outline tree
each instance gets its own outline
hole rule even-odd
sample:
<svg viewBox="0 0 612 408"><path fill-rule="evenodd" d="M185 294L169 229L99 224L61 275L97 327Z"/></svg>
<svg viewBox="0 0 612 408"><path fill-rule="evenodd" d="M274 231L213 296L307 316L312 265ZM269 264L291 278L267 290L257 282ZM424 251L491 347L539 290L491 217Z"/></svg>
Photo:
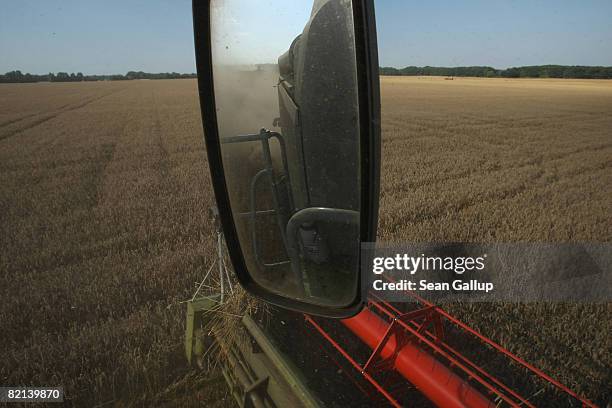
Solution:
<svg viewBox="0 0 612 408"><path fill-rule="evenodd" d="M64 72L58 72L55 77L55 81L60 82L65 82L69 81L70 77L69 77L68 73Z"/></svg>

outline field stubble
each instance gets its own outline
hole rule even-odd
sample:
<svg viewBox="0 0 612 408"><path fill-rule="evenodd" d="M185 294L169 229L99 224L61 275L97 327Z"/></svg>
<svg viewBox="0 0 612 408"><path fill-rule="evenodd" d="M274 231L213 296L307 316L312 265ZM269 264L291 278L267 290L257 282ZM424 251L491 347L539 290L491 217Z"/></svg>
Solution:
<svg viewBox="0 0 612 408"><path fill-rule="evenodd" d="M2 322L0 378L1 384L64 385L71 401L78 405L111 402L115 404L190 403L228 404L223 386L205 386L210 381L186 369L182 351L184 308L179 302L189 297L215 255L214 229L206 215L213 200L203 143L195 80L174 80L57 84L0 85L0 318ZM609 214L612 206L612 82L600 81L574 81L413 78L383 78L383 163L379 240L389 242L442 241L610 241L612 230ZM490 337L603 404L610 400L611 305L489 305L457 305L449 308Z"/></svg>

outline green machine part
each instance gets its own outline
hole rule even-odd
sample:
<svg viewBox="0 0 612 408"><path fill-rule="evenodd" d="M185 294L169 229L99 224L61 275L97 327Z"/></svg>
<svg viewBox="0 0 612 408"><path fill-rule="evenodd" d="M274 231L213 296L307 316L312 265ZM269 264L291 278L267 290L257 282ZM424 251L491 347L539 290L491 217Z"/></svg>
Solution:
<svg viewBox="0 0 612 408"><path fill-rule="evenodd" d="M185 335L185 351L188 362L191 366L197 357L202 356L205 351L204 346L204 334L202 330L205 312L213 309L220 301L220 296L203 297L191 300L187 302L186 330Z"/></svg>
<svg viewBox="0 0 612 408"><path fill-rule="evenodd" d="M223 374L231 392L240 407L268 408L277 407L318 407L322 405L307 387L306 383L299 372L283 353L278 349L270 338L249 315L244 315L241 320L243 333L251 341L231 344L228 348L222 369ZM219 305L220 296L197 298L187 303L187 316L185 340L185 348L187 359L191 364L205 352L204 342L205 334L202 330L208 312Z"/></svg>

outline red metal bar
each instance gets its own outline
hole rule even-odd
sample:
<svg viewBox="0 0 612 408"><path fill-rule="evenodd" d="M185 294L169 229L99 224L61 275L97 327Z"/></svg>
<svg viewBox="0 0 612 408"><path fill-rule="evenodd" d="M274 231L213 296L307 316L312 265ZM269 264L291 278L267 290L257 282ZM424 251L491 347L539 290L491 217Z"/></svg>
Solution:
<svg viewBox="0 0 612 408"><path fill-rule="evenodd" d="M399 406L397 400L370 375L382 367L394 369L415 386L428 398L438 406L447 407L491 407L496 406L468 382L475 381L492 395L496 396L512 407L534 407L531 403L446 343L441 319L444 318L521 365L533 373L581 402L583 407L596 407L593 403L581 397L560 383L491 340L487 338L435 305L410 292L405 292L426 307L419 310L403 313L389 303L382 300L370 302L369 306L377 309L380 315L367 308L355 317L341 321L345 326L373 350L365 365L361 366L320 326L307 315L306 320L335 348L394 406ZM425 345L431 349L434 354L441 356L444 360L439 360L426 350ZM462 371L466 378L462 378L450 368ZM432 331L426 327L433 324ZM380 360L381 364L376 364L376 360ZM388 317L390 321L385 320L384 316Z"/></svg>
<svg viewBox="0 0 612 408"><path fill-rule="evenodd" d="M589 400L580 396L563 384L555 380L536 367L530 364L521 358L515 355L506 349L454 317L439 307L434 305L423 298L409 291L405 291L404 293L414 298L424 305L435 308L438 313L457 326L476 337L482 341L534 373L538 376L581 402L585 407L597 408L597 406Z"/></svg>
<svg viewBox="0 0 612 408"><path fill-rule="evenodd" d="M378 302L371 302L370 305L387 315L418 339L420 342L424 343L431 348L434 352L439 354L449 361L451 367L455 366L460 369L465 373L469 380L474 380L487 389L489 393L493 394L499 397L511 406L516 407L520 406L516 402L511 399L478 374L469 368L458 359L446 352L441 347L444 343L434 336L433 335L430 341L420 329L424 329L424 325L419 326L416 322L411 322L418 326L418 330L414 328L401 318L397 318L394 314L384 308Z"/></svg>
<svg viewBox="0 0 612 408"><path fill-rule="evenodd" d="M359 364L324 330L309 316L305 314L305 319L343 355L353 366L355 369L359 370L364 377L383 395L387 398L392 405L397 408L401 408L401 406L373 377L363 370Z"/></svg>
<svg viewBox="0 0 612 408"><path fill-rule="evenodd" d="M534 405L517 393L508 387L496 378L468 359L452 347L444 342L440 342L439 345L476 371L482 376L493 382L497 386L516 399L524 406L531 408L535 407ZM399 314L400 311L387 302L380 300L379 302L372 304L378 308L378 303L382 304L390 310L386 310L383 308L379 308L379 310L388 316L393 318L393 313ZM419 328L419 324L413 321L409 322L417 329ZM435 336L429 332L425 332L429 337L435 339Z"/></svg>
<svg viewBox="0 0 612 408"><path fill-rule="evenodd" d="M490 408L496 405L487 399L478 391L421 348L411 342L400 345L396 334L392 335L385 341L385 334L389 328L389 324L368 309L364 310L353 318L343 320L342 323L372 349L376 349L382 340L386 342L379 352L382 359L392 359L394 368L421 391L425 396L438 406L463 408L467 407ZM368 375L363 371L363 375Z"/></svg>

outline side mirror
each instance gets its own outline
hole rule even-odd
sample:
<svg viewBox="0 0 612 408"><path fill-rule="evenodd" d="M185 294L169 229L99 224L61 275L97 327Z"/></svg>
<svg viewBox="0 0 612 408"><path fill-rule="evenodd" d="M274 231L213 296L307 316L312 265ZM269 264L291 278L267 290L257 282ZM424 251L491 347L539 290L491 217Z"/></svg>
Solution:
<svg viewBox="0 0 612 408"><path fill-rule="evenodd" d="M294 310L331 317L350 317L363 307L364 291L361 282L360 243L375 241L378 214L380 150L380 105L377 52L373 2L369 0L315 0L313 5L281 0L258 4L241 0L193 0L196 57L200 103L208 157L213 185L229 253L237 278L247 291L271 303Z"/></svg>

